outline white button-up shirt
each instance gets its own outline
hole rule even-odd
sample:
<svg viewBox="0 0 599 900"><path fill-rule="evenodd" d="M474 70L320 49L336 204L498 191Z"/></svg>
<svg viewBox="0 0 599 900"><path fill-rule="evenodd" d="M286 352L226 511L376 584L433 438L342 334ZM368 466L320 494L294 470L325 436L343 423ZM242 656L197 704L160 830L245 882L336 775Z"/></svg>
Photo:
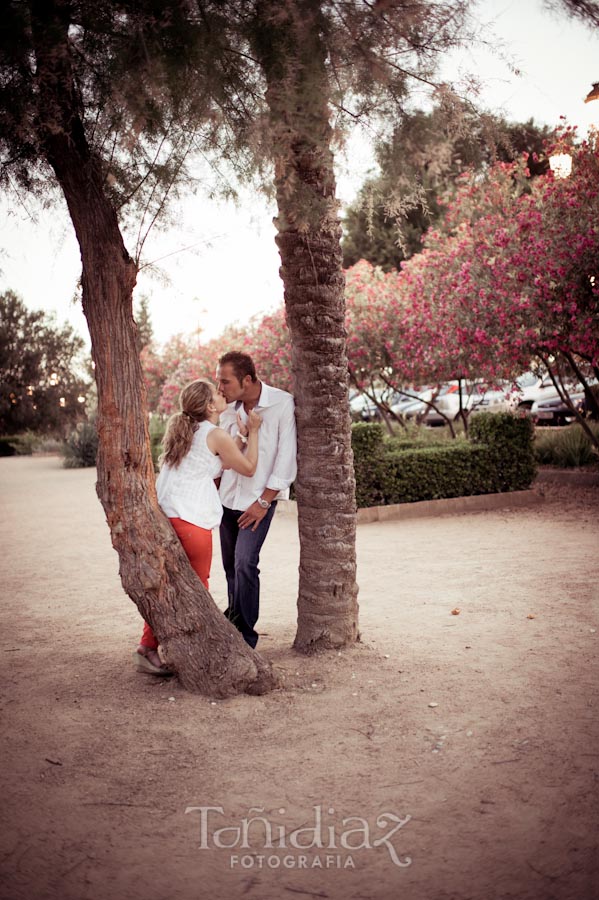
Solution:
<svg viewBox="0 0 599 900"><path fill-rule="evenodd" d="M223 506L236 510L245 510L261 495L265 488L279 491L275 499L288 499L290 486L296 476L296 455L297 449L296 428L293 397L287 392L262 383L260 396L254 410L262 419L259 435L259 451L256 471L253 477L243 476L229 469L223 472L219 492ZM238 412L244 422L248 419L242 401L230 403L220 418L220 426L234 437L238 433L237 418Z"/></svg>

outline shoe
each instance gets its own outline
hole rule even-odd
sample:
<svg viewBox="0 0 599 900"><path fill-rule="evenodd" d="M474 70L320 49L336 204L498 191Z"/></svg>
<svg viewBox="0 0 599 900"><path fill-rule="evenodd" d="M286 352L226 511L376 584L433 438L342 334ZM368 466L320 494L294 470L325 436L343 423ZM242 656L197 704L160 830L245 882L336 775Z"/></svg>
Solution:
<svg viewBox="0 0 599 900"><path fill-rule="evenodd" d="M133 654L133 660L136 666L137 670L149 674L165 677L169 677L174 674L172 670L164 666L160 667L155 666L152 662L139 652L135 651Z"/></svg>

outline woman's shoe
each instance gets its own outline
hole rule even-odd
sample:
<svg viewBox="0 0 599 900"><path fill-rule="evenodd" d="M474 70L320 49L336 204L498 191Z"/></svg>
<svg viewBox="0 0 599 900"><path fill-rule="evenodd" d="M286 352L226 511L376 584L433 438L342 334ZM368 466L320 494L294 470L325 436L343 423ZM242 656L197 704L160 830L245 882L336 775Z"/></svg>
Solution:
<svg viewBox="0 0 599 900"><path fill-rule="evenodd" d="M174 674L172 670L165 666L160 667L156 666L140 652L136 651L133 654L133 660L136 666L137 670L149 674L165 677L169 677Z"/></svg>

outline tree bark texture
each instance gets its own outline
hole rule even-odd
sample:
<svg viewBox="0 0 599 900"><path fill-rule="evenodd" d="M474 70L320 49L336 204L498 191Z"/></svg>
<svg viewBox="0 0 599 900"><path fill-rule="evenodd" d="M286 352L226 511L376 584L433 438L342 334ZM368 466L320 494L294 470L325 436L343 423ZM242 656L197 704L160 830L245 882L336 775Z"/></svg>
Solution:
<svg viewBox="0 0 599 900"><path fill-rule="evenodd" d="M153 629L185 688L220 698L241 692L262 693L276 685L271 666L249 647L220 612L190 566L175 533L158 506L148 430L145 390L136 342L136 329L132 312L132 293L136 279L136 267L125 248L114 208L105 192L101 164L87 143L70 63L68 36L68 3L33 0L31 7L40 101L39 131L44 154L62 188L79 244L82 258L83 306L89 327L98 391L98 426L99 440L97 492L105 512L113 545L118 554L123 587Z"/></svg>
<svg viewBox="0 0 599 900"><path fill-rule="evenodd" d="M298 0L284 4L268 0L257 4L256 48L266 78L273 147L278 215L276 222L287 318L292 340L292 364L298 433L298 475L296 483L300 542L298 626L294 647L305 654L346 645L358 639L358 615L355 544L356 524L355 485L348 400L348 366L346 352L344 281L340 243L341 237L331 145L332 136L320 4L317 0Z"/></svg>

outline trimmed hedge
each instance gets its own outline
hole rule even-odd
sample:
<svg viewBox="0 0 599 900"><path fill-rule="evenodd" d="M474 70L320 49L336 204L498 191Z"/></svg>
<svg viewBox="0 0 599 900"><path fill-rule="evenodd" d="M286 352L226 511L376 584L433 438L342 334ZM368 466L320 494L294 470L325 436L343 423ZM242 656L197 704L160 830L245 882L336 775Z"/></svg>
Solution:
<svg viewBox="0 0 599 900"><path fill-rule="evenodd" d="M528 489L535 479L537 472L537 464L534 452L534 425L530 419L516 416L510 413L481 413L473 417L470 424L470 439L473 444L485 444L490 448L495 468L495 478L498 485L494 490L500 492Z"/></svg>
<svg viewBox="0 0 599 900"><path fill-rule="evenodd" d="M406 442L409 449L404 449L400 441L384 441L382 425L359 423L352 427L357 504L358 508L526 489L530 486L536 474L536 465L532 448L533 428L529 420L516 418L510 414L479 414L471 421L471 441L460 439L436 445L412 446L412 442Z"/></svg>

